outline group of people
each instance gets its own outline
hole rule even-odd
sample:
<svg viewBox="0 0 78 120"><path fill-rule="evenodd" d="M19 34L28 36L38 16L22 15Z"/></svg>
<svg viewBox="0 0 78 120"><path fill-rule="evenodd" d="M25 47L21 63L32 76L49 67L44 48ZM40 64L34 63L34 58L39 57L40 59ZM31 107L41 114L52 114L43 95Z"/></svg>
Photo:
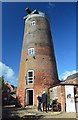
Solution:
<svg viewBox="0 0 78 120"><path fill-rule="evenodd" d="M45 111L47 112L47 95L45 91L44 90L42 96L37 95L38 105L38 111L42 111L41 107L41 103L42 105L43 111Z"/></svg>

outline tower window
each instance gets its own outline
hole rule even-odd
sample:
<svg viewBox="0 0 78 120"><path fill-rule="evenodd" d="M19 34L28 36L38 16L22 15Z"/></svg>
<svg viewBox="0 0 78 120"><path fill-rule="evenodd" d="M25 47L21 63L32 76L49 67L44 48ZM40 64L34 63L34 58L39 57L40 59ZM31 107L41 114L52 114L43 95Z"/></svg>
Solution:
<svg viewBox="0 0 78 120"><path fill-rule="evenodd" d="M27 73L27 82L25 83L29 84L32 84L34 79L34 71L32 70L28 70Z"/></svg>
<svg viewBox="0 0 78 120"><path fill-rule="evenodd" d="M35 52L35 49L33 48L29 48L28 51L28 55L30 56L34 56Z"/></svg>
<svg viewBox="0 0 78 120"><path fill-rule="evenodd" d="M36 21L32 21L31 23L30 21L30 26L32 26L36 25Z"/></svg>

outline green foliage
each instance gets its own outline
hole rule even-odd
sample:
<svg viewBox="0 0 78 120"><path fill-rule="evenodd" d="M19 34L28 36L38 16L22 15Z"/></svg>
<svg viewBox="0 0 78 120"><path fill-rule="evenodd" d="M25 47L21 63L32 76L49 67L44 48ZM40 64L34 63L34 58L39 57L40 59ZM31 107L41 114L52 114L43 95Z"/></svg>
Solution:
<svg viewBox="0 0 78 120"><path fill-rule="evenodd" d="M47 93L47 103L50 103L50 92L48 88Z"/></svg>
<svg viewBox="0 0 78 120"><path fill-rule="evenodd" d="M2 88L3 92L1 93L5 93L9 94L9 89L7 85L6 85L4 81L4 77L2 77L4 76L0 77L0 81L2 84Z"/></svg>
<svg viewBox="0 0 78 120"><path fill-rule="evenodd" d="M11 94L16 94L16 90L15 90L9 94L13 95Z"/></svg>
<svg viewBox="0 0 78 120"><path fill-rule="evenodd" d="M2 91L2 77L0 77L0 95Z"/></svg>
<svg viewBox="0 0 78 120"><path fill-rule="evenodd" d="M0 82L2 79L2 77L0 77Z"/></svg>
<svg viewBox="0 0 78 120"><path fill-rule="evenodd" d="M2 77L0 77L0 84L2 84Z"/></svg>

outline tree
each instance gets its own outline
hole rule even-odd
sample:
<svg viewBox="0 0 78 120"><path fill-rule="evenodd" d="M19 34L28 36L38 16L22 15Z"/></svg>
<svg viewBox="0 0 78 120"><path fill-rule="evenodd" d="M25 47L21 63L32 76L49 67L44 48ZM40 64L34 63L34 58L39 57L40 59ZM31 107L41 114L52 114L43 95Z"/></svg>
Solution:
<svg viewBox="0 0 78 120"><path fill-rule="evenodd" d="M7 85L5 84L4 80L4 76L1 77L2 85L2 92L4 92L8 93L9 91L9 89Z"/></svg>
<svg viewBox="0 0 78 120"><path fill-rule="evenodd" d="M47 102L49 105L50 101L50 92L48 88L47 93Z"/></svg>

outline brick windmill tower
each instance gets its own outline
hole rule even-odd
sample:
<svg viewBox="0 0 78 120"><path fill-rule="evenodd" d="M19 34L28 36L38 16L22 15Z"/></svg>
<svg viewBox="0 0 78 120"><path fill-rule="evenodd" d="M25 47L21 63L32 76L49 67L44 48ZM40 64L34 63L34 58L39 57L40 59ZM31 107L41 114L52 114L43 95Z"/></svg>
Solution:
<svg viewBox="0 0 78 120"><path fill-rule="evenodd" d="M39 11L35 10L31 12L29 8L26 9L26 10L28 13L28 15L24 17L25 23L24 35L23 42L21 57L20 66L18 82L18 92L17 90L18 101L21 106L30 105L36 105L37 101L36 99L36 95L41 94L42 94L43 90L47 91L47 89L51 86L56 84L59 83L57 72L56 63L55 58L54 51L51 34L49 20L48 16L46 14Z"/></svg>

